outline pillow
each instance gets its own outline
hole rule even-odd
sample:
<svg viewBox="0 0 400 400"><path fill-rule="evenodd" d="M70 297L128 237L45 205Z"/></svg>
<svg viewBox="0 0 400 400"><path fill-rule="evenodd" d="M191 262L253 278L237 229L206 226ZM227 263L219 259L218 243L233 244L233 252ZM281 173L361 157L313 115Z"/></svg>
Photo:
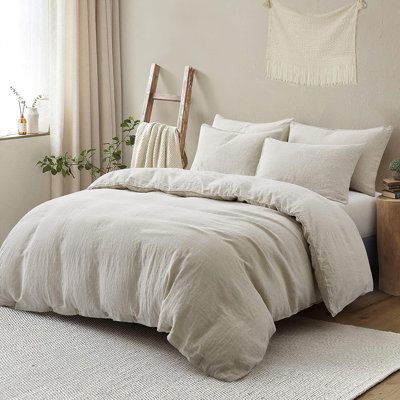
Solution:
<svg viewBox="0 0 400 400"><path fill-rule="evenodd" d="M270 135L277 135L283 131L277 130L269 132L257 133L250 135L245 135L235 132L229 132L216 129L204 124L201 128L198 147L191 169L199 171L214 171L228 174L251 175L255 175L257 167L260 157L264 141Z"/></svg>
<svg viewBox="0 0 400 400"><path fill-rule="evenodd" d="M291 143L284 142L266 138L257 171L256 176L271 179L292 183L309 189L320 194L329 199L347 204L350 181L352 175L363 150L363 145L314 145Z"/></svg>
<svg viewBox="0 0 400 400"><path fill-rule="evenodd" d="M382 157L392 132L392 127L381 127L363 130L333 130L306 125L295 122L292 122L290 127L289 142L296 143L336 145L364 144L364 149L352 177L350 187L355 190L371 196L375 196L375 181Z"/></svg>
<svg viewBox="0 0 400 400"><path fill-rule="evenodd" d="M283 131L278 135L277 133L273 138L280 140L287 141L289 132L290 124L294 119L287 119L279 121L268 123L253 123L233 120L227 119L218 114L217 114L214 119L213 125L212 126L217 129L234 132L245 133L257 133L268 132L279 129Z"/></svg>

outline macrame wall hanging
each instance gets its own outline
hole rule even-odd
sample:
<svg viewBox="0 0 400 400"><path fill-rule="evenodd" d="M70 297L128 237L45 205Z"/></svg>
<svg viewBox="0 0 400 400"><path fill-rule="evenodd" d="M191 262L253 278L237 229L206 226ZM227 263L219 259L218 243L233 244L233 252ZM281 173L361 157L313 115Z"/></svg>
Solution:
<svg viewBox="0 0 400 400"><path fill-rule="evenodd" d="M355 1L349 5L325 14L316 15L300 13L284 6L277 0L268 0L264 3L269 9L269 16L267 50L267 78L302 85L319 86L357 84L356 39L356 33L358 14L359 10L366 7L365 1L361 0Z"/></svg>

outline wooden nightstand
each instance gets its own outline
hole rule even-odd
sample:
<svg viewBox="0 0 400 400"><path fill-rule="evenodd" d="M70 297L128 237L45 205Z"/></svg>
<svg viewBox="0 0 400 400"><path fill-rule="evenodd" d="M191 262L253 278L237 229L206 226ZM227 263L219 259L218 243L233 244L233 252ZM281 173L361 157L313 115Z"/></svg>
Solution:
<svg viewBox="0 0 400 400"><path fill-rule="evenodd" d="M377 200L377 228L378 244L379 266L379 288L386 293L393 295L400 296L400 200L396 200L380 196Z"/></svg>

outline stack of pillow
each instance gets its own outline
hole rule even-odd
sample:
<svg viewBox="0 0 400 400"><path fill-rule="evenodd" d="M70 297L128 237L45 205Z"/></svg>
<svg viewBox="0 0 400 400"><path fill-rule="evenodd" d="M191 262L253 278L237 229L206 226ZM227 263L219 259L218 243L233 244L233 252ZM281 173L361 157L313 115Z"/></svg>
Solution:
<svg viewBox="0 0 400 400"><path fill-rule="evenodd" d="M231 174L249 175L296 184L314 191L331 200L347 203L349 188L375 197L375 182L380 162L392 132L391 127L381 127L363 130L334 130L305 125L288 119L270 123L253 123L231 120L216 115L212 127L204 124L201 128L198 149L191 169L214 171Z"/></svg>

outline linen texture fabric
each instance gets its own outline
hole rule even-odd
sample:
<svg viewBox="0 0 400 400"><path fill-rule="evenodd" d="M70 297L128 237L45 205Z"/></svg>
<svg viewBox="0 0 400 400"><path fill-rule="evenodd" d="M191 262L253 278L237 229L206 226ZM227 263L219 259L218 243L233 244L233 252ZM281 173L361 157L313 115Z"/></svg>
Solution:
<svg viewBox="0 0 400 400"><path fill-rule="evenodd" d="M49 4L50 54L49 67L50 125L51 154L60 155L67 153L74 156L79 156L81 149L97 149L91 161L100 167L103 162L100 151L104 142L111 142L113 137L121 137L120 125L122 121L122 94L120 44L119 0L51 0ZM86 170L76 172L75 178L65 178L60 174L52 177L51 188L52 198L86 188L94 180Z"/></svg>
<svg viewBox="0 0 400 400"><path fill-rule="evenodd" d="M0 249L0 305L29 311L57 313L140 323L168 333L167 339L194 365L208 375L228 382L240 379L262 360L275 329L274 321L285 318L319 301L321 297L333 316L357 297L373 289L371 273L364 245L353 221L342 209L316 193L296 185L255 177L173 169L158 169L134 168L107 173L92 184L91 189L65 196L40 205L25 216L12 231Z"/></svg>
<svg viewBox="0 0 400 400"><path fill-rule="evenodd" d="M339 129L330 129L306 125L296 122L292 122L290 129L289 142L294 143L314 144L325 145L346 145L363 144L364 147L360 158L355 168L350 185L351 189L364 193L370 196L375 196L375 182L381 160L392 133L392 127L380 127L361 130Z"/></svg>
<svg viewBox="0 0 400 400"><path fill-rule="evenodd" d="M250 135L245 135L235 132L230 132L217 129L205 124L202 124L197 151L192 165L191 170L196 171L214 171L229 174L250 175L254 176L256 172L264 141L267 137L282 137L282 129L277 129L265 132L254 133Z"/></svg>
<svg viewBox="0 0 400 400"><path fill-rule="evenodd" d="M331 200L347 203L348 199L350 180L363 149L363 145L341 145L337 146L331 145L312 145L282 142L272 139L266 139L264 145L257 171L257 176L291 183L302 186L314 191Z"/></svg>
<svg viewBox="0 0 400 400"><path fill-rule="evenodd" d="M234 132L247 133L260 133L274 131L278 129L282 129L282 133L270 136L279 140L287 141L288 139L290 124L293 120L293 118L289 118L273 122L257 123L228 119L216 113L213 123L212 127L217 129Z"/></svg>

